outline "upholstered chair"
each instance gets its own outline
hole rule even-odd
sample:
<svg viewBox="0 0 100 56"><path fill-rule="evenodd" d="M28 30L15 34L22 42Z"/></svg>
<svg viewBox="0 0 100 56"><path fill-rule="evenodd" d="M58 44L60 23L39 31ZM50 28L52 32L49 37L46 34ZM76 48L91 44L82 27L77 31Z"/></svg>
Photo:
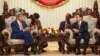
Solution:
<svg viewBox="0 0 100 56"><path fill-rule="evenodd" d="M83 16L83 21L86 21L88 24L88 30L90 34L89 44L89 48L90 46L93 52L94 47L95 49L94 45L96 42L96 38L95 40L96 36L95 33L99 33L96 35L99 35L100 34L100 30L96 28L96 26L97 18L93 18L92 16L88 15L87 16ZM68 43L67 48L68 54L71 50L72 49L75 48L75 41L76 41L73 37L73 31L70 29L66 29L65 32L69 32L70 33L69 40L68 39L69 45ZM71 18L70 20L71 24L75 23L76 21L76 19L75 18ZM81 43L82 44L84 40L82 38ZM72 48L72 47L73 47L74 48Z"/></svg>
<svg viewBox="0 0 100 56"><path fill-rule="evenodd" d="M12 47L16 52L23 51L23 48L24 40L20 39L11 39L11 35L12 31L11 24L15 19L16 21L16 17L14 16L10 16L10 17L5 19L6 28L2 31L2 33L4 36L8 45L7 47L6 45L6 52L9 52L9 54ZM29 24L30 26L31 20L32 19L28 19L26 18L24 19L28 26ZM20 48L19 49L19 47L20 47Z"/></svg>

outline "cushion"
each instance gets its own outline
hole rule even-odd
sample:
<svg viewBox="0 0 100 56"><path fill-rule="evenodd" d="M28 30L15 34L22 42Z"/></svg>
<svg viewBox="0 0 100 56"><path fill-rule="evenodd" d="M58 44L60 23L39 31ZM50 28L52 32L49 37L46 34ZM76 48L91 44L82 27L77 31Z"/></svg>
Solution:
<svg viewBox="0 0 100 56"><path fill-rule="evenodd" d="M6 32L10 32L10 34L8 39L10 39L12 30L11 27L11 23L16 20L16 17L14 16L10 16L9 18L5 19L6 28L8 31ZM31 20L31 19L24 18L24 20L28 26L30 26Z"/></svg>
<svg viewBox="0 0 100 56"><path fill-rule="evenodd" d="M74 18L72 18L70 19L71 25L76 22L76 19Z"/></svg>
<svg viewBox="0 0 100 56"><path fill-rule="evenodd" d="M96 42L94 34L94 32L99 32L100 30L96 29L96 26L97 18L93 18L92 16L88 15L87 16L83 16L83 20L87 22L88 24L88 30L90 34L91 38L89 40L89 44L94 44ZM75 44L75 42L76 40L72 38L74 36L71 37L70 35L69 43L71 44ZM75 18L71 18L70 20L71 24L75 23L76 21L76 19ZM82 43L85 41L82 39L81 42Z"/></svg>
<svg viewBox="0 0 100 56"><path fill-rule="evenodd" d="M97 27L96 26L97 18L93 18L92 16L88 15L86 16L84 16L83 19L84 21L88 22L88 31L91 32L92 32L93 29Z"/></svg>
<svg viewBox="0 0 100 56"><path fill-rule="evenodd" d="M94 44L96 42L95 39L91 38L89 40L89 44ZM69 42L71 44L75 44L76 39L75 41L75 39L70 39ZM82 38L80 43L84 43L84 40Z"/></svg>
<svg viewBox="0 0 100 56"><path fill-rule="evenodd" d="M24 40L20 39L11 39L7 41L9 45L13 45L20 44L24 44Z"/></svg>
<svg viewBox="0 0 100 56"><path fill-rule="evenodd" d="M20 39L11 39L11 34L12 30L11 27L11 23L16 20L16 17L14 16L10 16L9 18L5 19L6 29L3 30L2 33L4 36L5 32L9 34L8 38L7 36L8 40L9 41L7 41L9 45L22 44L24 44L24 40ZM27 25L30 25L31 21L31 19L28 19L26 18L24 19Z"/></svg>

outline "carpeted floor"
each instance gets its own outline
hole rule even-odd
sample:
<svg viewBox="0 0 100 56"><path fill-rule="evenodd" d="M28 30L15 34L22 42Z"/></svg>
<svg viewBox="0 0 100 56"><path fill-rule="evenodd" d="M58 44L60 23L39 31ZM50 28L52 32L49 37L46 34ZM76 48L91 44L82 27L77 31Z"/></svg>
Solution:
<svg viewBox="0 0 100 56"><path fill-rule="evenodd" d="M68 53L63 54L58 51L58 43L56 42L48 42L48 47L44 49L47 51L43 53L39 55L40 54L33 55L30 51L30 56L78 56L73 53L67 54ZM100 54L98 55L96 55L91 52L91 49L88 48L87 53L87 55L84 56L99 56L100 56ZM24 56L22 53L16 54L12 52L13 53L9 56ZM85 55L77 55L79 56L83 56ZM29 48L29 50L30 50L30 49Z"/></svg>

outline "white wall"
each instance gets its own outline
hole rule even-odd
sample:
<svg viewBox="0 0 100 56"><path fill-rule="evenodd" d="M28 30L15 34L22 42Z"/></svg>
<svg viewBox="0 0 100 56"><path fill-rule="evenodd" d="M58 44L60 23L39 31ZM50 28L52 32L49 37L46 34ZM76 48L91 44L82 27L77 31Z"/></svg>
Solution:
<svg viewBox="0 0 100 56"><path fill-rule="evenodd" d="M17 7L23 8L24 9L31 14L36 12L40 14L41 18L40 16L41 23L42 21L42 25L45 29L45 27L53 27L58 28L59 26L60 21L64 20L65 18L65 14L67 13L71 13L77 9L78 8L83 7L87 7L92 8L94 3L94 0L70 0L69 2L62 6L54 9L46 9L48 8L41 7L30 0L5 0L8 2L9 8L9 9ZM2 11L2 8L3 0L0 0L0 8L1 6L0 11L0 15ZM98 0L98 4L100 4L100 0ZM99 7L99 12L100 10L100 5Z"/></svg>
<svg viewBox="0 0 100 56"><path fill-rule="evenodd" d="M1 0L0 1L0 16L3 12L3 2L5 1Z"/></svg>

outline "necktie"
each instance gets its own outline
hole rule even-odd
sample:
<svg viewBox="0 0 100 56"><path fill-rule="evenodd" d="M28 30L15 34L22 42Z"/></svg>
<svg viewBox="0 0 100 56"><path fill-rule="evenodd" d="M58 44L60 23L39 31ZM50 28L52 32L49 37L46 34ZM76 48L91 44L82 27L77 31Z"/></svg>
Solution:
<svg viewBox="0 0 100 56"><path fill-rule="evenodd" d="M80 30L80 28L81 22L78 22L78 26Z"/></svg>
<svg viewBox="0 0 100 56"><path fill-rule="evenodd" d="M65 28L68 29L69 28L69 24L66 22Z"/></svg>

